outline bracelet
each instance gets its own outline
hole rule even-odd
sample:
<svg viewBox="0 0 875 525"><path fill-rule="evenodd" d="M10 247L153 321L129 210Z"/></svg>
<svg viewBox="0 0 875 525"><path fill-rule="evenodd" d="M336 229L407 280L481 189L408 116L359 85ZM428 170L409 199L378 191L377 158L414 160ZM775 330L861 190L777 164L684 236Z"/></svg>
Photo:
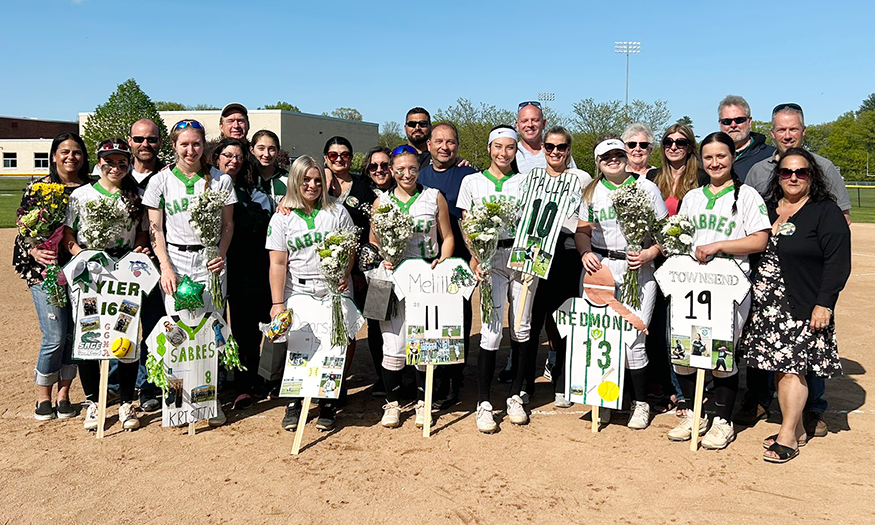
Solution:
<svg viewBox="0 0 875 525"><path fill-rule="evenodd" d="M272 305L284 305L284 302L273 302Z"/></svg>

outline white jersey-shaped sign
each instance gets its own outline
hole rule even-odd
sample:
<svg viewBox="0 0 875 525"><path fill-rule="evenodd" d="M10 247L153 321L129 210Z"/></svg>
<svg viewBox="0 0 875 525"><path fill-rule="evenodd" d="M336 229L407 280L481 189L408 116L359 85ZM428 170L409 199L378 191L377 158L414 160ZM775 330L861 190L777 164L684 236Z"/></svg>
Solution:
<svg viewBox="0 0 875 525"><path fill-rule="evenodd" d="M469 299L476 284L473 273L466 262L459 258L448 258L431 270L431 263L421 259L407 259L393 271L394 289L399 299L404 299L405 306L406 361L408 365L433 364L438 365L464 363L463 324L463 299Z"/></svg>
<svg viewBox="0 0 875 525"><path fill-rule="evenodd" d="M670 350L673 364L698 368L731 371L733 367L734 341L738 334L734 333L736 307L746 298L750 288L750 281L734 259L717 257L703 265L688 255L677 255L669 258L655 273L655 277L664 295L670 299Z"/></svg>
<svg viewBox="0 0 875 525"><path fill-rule="evenodd" d="M218 313L211 312L193 319L181 319L176 316L164 316L158 322L148 339L149 348L164 364L169 386L162 402L162 426L181 426L213 417L217 414L218 355L224 350L230 335L230 330Z"/></svg>
<svg viewBox="0 0 875 525"><path fill-rule="evenodd" d="M332 313L330 296L318 298L308 294L292 294L286 302L287 308L291 308L296 318L296 329L290 330L287 335L287 353L283 377L280 390L280 397L302 397L336 399L340 393L346 356L346 347L331 346ZM354 334L363 326L364 320L352 299L346 296L341 296L343 311L348 333Z"/></svg>
<svg viewBox="0 0 875 525"><path fill-rule="evenodd" d="M541 278L546 278L550 269L558 238L566 218L577 212L582 194L580 177L575 172L567 171L556 177L550 176L544 168L534 168L526 177L523 183L522 214L516 229L515 239L508 267Z"/></svg>
<svg viewBox="0 0 875 525"><path fill-rule="evenodd" d="M116 262L104 252L96 250L83 250L64 267L63 272L68 281L75 325L73 351L73 357L77 359L120 359L131 361L138 359L140 338L139 329L141 307L144 297L157 285L160 275L146 254L130 252Z"/></svg>

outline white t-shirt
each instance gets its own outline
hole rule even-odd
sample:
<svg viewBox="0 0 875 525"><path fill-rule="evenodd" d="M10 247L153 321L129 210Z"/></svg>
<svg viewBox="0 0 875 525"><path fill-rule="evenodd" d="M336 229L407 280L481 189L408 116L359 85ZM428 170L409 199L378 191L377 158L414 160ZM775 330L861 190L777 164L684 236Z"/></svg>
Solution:
<svg viewBox="0 0 875 525"><path fill-rule="evenodd" d="M524 147L523 142L518 142L516 157L517 165L521 174L528 174L533 168L542 168L546 169L547 165L545 152L543 145L539 152L534 154ZM573 158L569 154L569 168L577 168Z"/></svg>
<svg viewBox="0 0 875 525"><path fill-rule="evenodd" d="M500 200L516 201L520 198L522 185L524 177L514 173L507 175L500 180L495 178L487 169L482 172L474 173L467 176L462 180L457 201L457 207L463 210L471 210L475 201L480 200L484 202L496 202ZM500 235L500 239L509 239L513 237L513 232L505 230Z"/></svg>
<svg viewBox="0 0 875 525"><path fill-rule="evenodd" d="M685 195L678 214L688 216L697 227L693 239L693 254L696 247L719 241L740 239L757 232L771 228L767 210L762 198L755 189L747 185L740 185L737 203L735 201L733 185L713 195L707 185L689 192ZM733 256L746 275L750 275L749 255ZM737 204L737 211L734 215L732 210L733 204Z"/></svg>
<svg viewBox="0 0 875 525"><path fill-rule="evenodd" d="M66 214L66 225L76 232L76 240L81 248L89 248L101 250L111 248L134 248L136 236L141 229L141 221L131 220L120 192L113 194L108 191L97 181L91 184L81 186L72 192ZM121 236L113 241L109 246L89 246L80 232L83 227L87 227L88 219L88 214L85 208L87 202L110 199L123 214L125 218Z"/></svg>
<svg viewBox="0 0 875 525"><path fill-rule="evenodd" d="M626 250L628 243L617 220L616 214L611 199L611 193L619 187L603 178L596 184L591 203L587 203L585 199L581 201L579 212L580 219L593 224L592 245L599 248L618 251ZM643 177L635 178L631 176L619 186L630 184L636 184L650 195L655 218L661 219L667 216L668 212L660 191L655 184Z"/></svg>
<svg viewBox="0 0 875 525"><path fill-rule="evenodd" d="M178 170L174 171L168 166L157 173L149 180L143 199L144 206L164 210L164 221L166 242L180 245L203 245L202 241L194 232L189 222L190 216L188 206L192 197L203 193L206 187L206 183L203 177L198 175L189 179ZM229 194L224 205L232 205L237 202L237 197L233 187L233 181L231 177L215 168L211 168L210 175L210 189L225 191Z"/></svg>
<svg viewBox="0 0 875 525"><path fill-rule="evenodd" d="M288 275L286 282L284 297L288 298L293 292L292 279L323 279L319 269L319 259L315 246L323 240L326 235L339 228L350 229L354 227L353 221L343 205L336 203L327 209L316 208L310 216L297 209L286 215L279 213L272 215L267 232L266 249L270 250L288 252Z"/></svg>
<svg viewBox="0 0 875 525"><path fill-rule="evenodd" d="M405 203L400 201L394 194L394 189L379 195L380 203L385 203L390 200L402 211L410 215L413 221L414 232L408 240L403 253L403 258L434 258L440 255L440 246L438 240L438 200L439 190L432 188L425 188L418 192Z"/></svg>

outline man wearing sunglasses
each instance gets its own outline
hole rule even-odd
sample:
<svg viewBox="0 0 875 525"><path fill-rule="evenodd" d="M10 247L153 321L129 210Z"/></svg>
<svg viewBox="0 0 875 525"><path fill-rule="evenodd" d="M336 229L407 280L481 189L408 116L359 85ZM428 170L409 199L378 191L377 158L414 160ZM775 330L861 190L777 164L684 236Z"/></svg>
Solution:
<svg viewBox="0 0 875 525"><path fill-rule="evenodd" d="M748 173L753 165L774 155L775 147L767 144L765 135L751 131L752 123L750 106L743 97L735 95L728 95L718 104L718 121L720 130L729 135L734 141L736 152L736 157L733 163L733 167L742 182L745 182Z"/></svg>
<svg viewBox="0 0 875 525"><path fill-rule="evenodd" d="M227 137L242 140L246 142L249 129L248 114L247 108L241 104L237 103L228 103L222 110L219 123L221 137Z"/></svg>
<svg viewBox="0 0 875 525"><path fill-rule="evenodd" d="M543 133L546 127L546 119L544 118L540 102L534 101L524 101L519 104L516 126L520 138L516 155L516 159L521 175L527 175L533 168L542 168L546 169L547 165L543 142L544 138ZM573 158L570 158L569 168L577 168Z"/></svg>
<svg viewBox="0 0 875 525"><path fill-rule="evenodd" d="M427 148L427 142L431 132L430 114L427 110L421 107L414 107L407 112L405 122L405 131L408 143L412 147L418 152L420 165L420 170L431 163L431 155Z"/></svg>

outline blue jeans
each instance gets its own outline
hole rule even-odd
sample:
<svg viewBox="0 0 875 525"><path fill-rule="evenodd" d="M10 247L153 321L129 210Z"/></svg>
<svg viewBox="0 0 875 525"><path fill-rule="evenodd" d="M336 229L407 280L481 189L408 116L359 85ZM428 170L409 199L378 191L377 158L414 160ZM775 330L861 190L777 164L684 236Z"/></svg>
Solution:
<svg viewBox="0 0 875 525"><path fill-rule="evenodd" d="M35 383L40 386L52 386L60 380L71 380L76 377L77 369L72 359L73 327L72 313L70 305L60 308L49 305L47 301L47 295L40 283L29 287L37 314L42 337L35 372Z"/></svg>
<svg viewBox="0 0 875 525"><path fill-rule="evenodd" d="M814 412L822 414L827 410L828 402L823 397L825 393L825 381L823 377L819 376L810 371L806 376L806 380L808 385L808 397L803 412Z"/></svg>

